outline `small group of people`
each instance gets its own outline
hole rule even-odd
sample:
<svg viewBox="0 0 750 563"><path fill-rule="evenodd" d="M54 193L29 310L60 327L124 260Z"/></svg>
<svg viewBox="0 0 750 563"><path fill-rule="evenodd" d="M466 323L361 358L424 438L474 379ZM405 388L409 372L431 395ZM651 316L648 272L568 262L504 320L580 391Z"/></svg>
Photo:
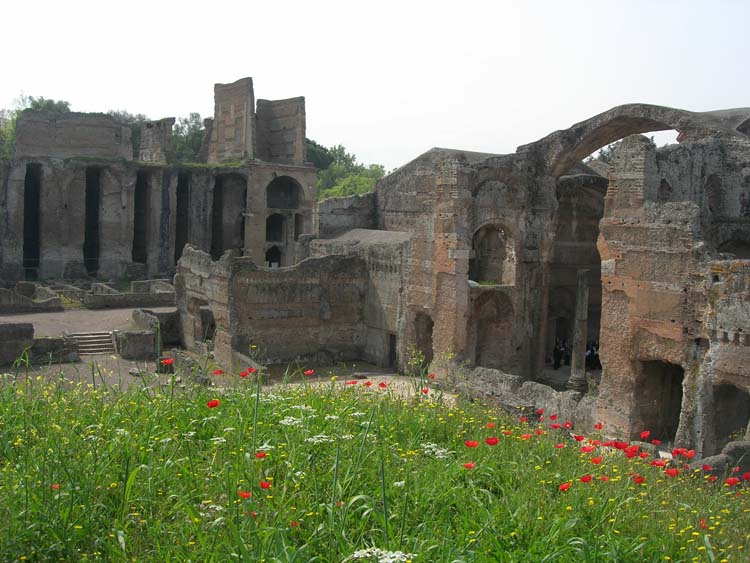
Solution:
<svg viewBox="0 0 750 563"><path fill-rule="evenodd" d="M562 364L567 365L571 365L571 359L572 351L570 343L564 339L557 339L553 352L553 369L558 370Z"/></svg>
<svg viewBox="0 0 750 563"><path fill-rule="evenodd" d="M601 370L602 366L599 357L599 345L598 341L594 341L587 344L585 359L585 364L586 370Z"/></svg>
<svg viewBox="0 0 750 563"><path fill-rule="evenodd" d="M553 369L558 370L563 364L567 366L571 365L572 348L570 343L565 339L557 339L554 347L552 356L553 360ZM602 366L599 357L599 345L598 341L587 342L585 357L585 364L586 370L601 370Z"/></svg>

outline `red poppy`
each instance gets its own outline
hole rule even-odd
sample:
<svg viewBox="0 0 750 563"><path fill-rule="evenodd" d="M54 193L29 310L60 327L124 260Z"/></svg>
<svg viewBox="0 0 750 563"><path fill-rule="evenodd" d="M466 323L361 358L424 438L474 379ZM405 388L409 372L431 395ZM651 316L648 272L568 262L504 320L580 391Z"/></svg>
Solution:
<svg viewBox="0 0 750 563"><path fill-rule="evenodd" d="M476 448L479 444L478 441L471 440L467 440L464 442L466 447L472 448Z"/></svg>
<svg viewBox="0 0 750 563"><path fill-rule="evenodd" d="M252 511L251 510L250 515L252 518L256 518L258 514L257 513L256 511Z"/></svg>
<svg viewBox="0 0 750 563"><path fill-rule="evenodd" d="M559 485L559 488L558 486L559 491L566 491L571 487L571 483L566 482Z"/></svg>
<svg viewBox="0 0 750 563"><path fill-rule="evenodd" d="M558 423L554 423L550 425L551 430L552 429L560 429L561 427L562 426Z"/></svg>
<svg viewBox="0 0 750 563"><path fill-rule="evenodd" d="M651 442L654 445L661 445L662 443L662 441L658 439L652 439Z"/></svg>
<svg viewBox="0 0 750 563"><path fill-rule="evenodd" d="M650 465L657 467L665 467L667 463L665 459L655 459L650 462Z"/></svg>
<svg viewBox="0 0 750 563"><path fill-rule="evenodd" d="M625 454L628 459L631 459L635 457L639 454L638 453L637 451L629 450L630 451L625 451Z"/></svg>
<svg viewBox="0 0 750 563"><path fill-rule="evenodd" d="M532 434L528 433L521 435L521 439L526 440L530 439L532 436Z"/></svg>
<svg viewBox="0 0 750 563"><path fill-rule="evenodd" d="M221 375L223 374L223 370L219 369L217 369L213 371L213 375Z"/></svg>
<svg viewBox="0 0 750 563"><path fill-rule="evenodd" d="M652 433L648 430L645 430L640 433L640 437L642 440L646 440L651 434Z"/></svg>
<svg viewBox="0 0 750 563"><path fill-rule="evenodd" d="M434 373L429 373L427 377L429 378L427 379L434 380L436 376L435 375Z"/></svg>
<svg viewBox="0 0 750 563"><path fill-rule="evenodd" d="M576 441L580 442L584 440L586 438L582 435L574 435L573 437Z"/></svg>
<svg viewBox="0 0 750 563"><path fill-rule="evenodd" d="M51 489L54 490L59 490L60 488L60 484L56 483L52 483L54 484L51 484Z"/></svg>
<svg viewBox="0 0 750 563"><path fill-rule="evenodd" d="M498 444L499 442L499 438L495 436L491 436L491 437L486 438L485 443L489 446L494 446Z"/></svg>
<svg viewBox="0 0 750 563"><path fill-rule="evenodd" d="M557 420L558 416L557 414L551 414L549 418L553 421Z"/></svg>
<svg viewBox="0 0 750 563"><path fill-rule="evenodd" d="M306 376L311 376L315 373L313 369L307 369L309 370L306 370L302 373Z"/></svg>
<svg viewBox="0 0 750 563"><path fill-rule="evenodd" d="M242 490L238 491L238 496L239 496L243 499L247 500L248 499L252 496L252 492L250 491L240 491Z"/></svg>
<svg viewBox="0 0 750 563"><path fill-rule="evenodd" d="M600 422L596 422L598 423L594 424L594 428L597 430L602 430L603 428L603 424Z"/></svg>
<svg viewBox="0 0 750 563"><path fill-rule="evenodd" d="M363 382L363 385L369 388L370 387L373 385L372 381L366 380L368 381Z"/></svg>
<svg viewBox="0 0 750 563"><path fill-rule="evenodd" d="M580 478L580 481L584 483L588 483L593 479L592 475L588 474L584 475Z"/></svg>
<svg viewBox="0 0 750 563"><path fill-rule="evenodd" d="M429 392L429 388L422 388L421 391L423 394L427 395Z"/></svg>
<svg viewBox="0 0 750 563"><path fill-rule="evenodd" d="M675 448L672 450L672 454L673 458L674 458L685 453L687 450L684 448Z"/></svg>
<svg viewBox="0 0 750 563"><path fill-rule="evenodd" d="M558 449L561 449L566 447L566 444L562 443L558 443L557 445L556 443L554 447Z"/></svg>
<svg viewBox="0 0 750 563"><path fill-rule="evenodd" d="M382 381L378 383L378 387L382 389L386 389L388 386L389 385L385 382Z"/></svg>
<svg viewBox="0 0 750 563"><path fill-rule="evenodd" d="M253 367L249 367L251 368L247 368L247 370L246 370L249 375L255 374L257 372L257 368Z"/></svg>
<svg viewBox="0 0 750 563"><path fill-rule="evenodd" d="M544 408L540 408L535 412L539 415L542 415L544 412Z"/></svg>
<svg viewBox="0 0 750 563"><path fill-rule="evenodd" d="M173 365L174 363L174 358L166 358L161 360L162 365L168 366L169 365Z"/></svg>
<svg viewBox="0 0 750 563"><path fill-rule="evenodd" d="M521 421L519 422L527 422L527 417L525 416L521 416L519 420Z"/></svg>
<svg viewBox="0 0 750 563"><path fill-rule="evenodd" d="M243 371L239 374L241 378L245 378L249 375L247 370L246 370L244 371Z"/></svg>
<svg viewBox="0 0 750 563"><path fill-rule="evenodd" d="M640 452L639 455L640 458L644 459L648 458L650 454L649 453L644 451L645 452Z"/></svg>
<svg viewBox="0 0 750 563"><path fill-rule="evenodd" d="M609 481L609 477L607 475L603 475L599 477L600 481L605 482Z"/></svg>
<svg viewBox="0 0 750 563"><path fill-rule="evenodd" d="M680 470L676 468L667 468L664 473L670 477L675 477L680 474Z"/></svg>
<svg viewBox="0 0 750 563"><path fill-rule="evenodd" d="M740 467L738 466L736 466L732 468L732 473L738 473L740 471Z"/></svg>
<svg viewBox="0 0 750 563"><path fill-rule="evenodd" d="M260 484L261 489L268 490L271 486L271 482L267 481L261 481Z"/></svg>
<svg viewBox="0 0 750 563"><path fill-rule="evenodd" d="M255 453L255 458L259 459L263 459L267 457L267 452L261 451Z"/></svg>
<svg viewBox="0 0 750 563"><path fill-rule="evenodd" d="M725 484L730 487L739 484L740 480L739 478L735 477L732 477L725 479Z"/></svg>
<svg viewBox="0 0 750 563"><path fill-rule="evenodd" d="M495 426L496 426L494 422L489 422L486 424L486 428L491 429L495 428Z"/></svg>
<svg viewBox="0 0 750 563"><path fill-rule="evenodd" d="M637 474L633 474L631 478L634 483L638 484L642 484L646 481L645 477L642 476Z"/></svg>
<svg viewBox="0 0 750 563"><path fill-rule="evenodd" d="M217 399L212 399L207 402L207 407L210 408L214 408L219 406L220 405L220 401Z"/></svg>
<svg viewBox="0 0 750 563"><path fill-rule="evenodd" d="M567 421L563 423L563 428L566 429L571 429L573 426L573 422L569 421Z"/></svg>
<svg viewBox="0 0 750 563"><path fill-rule="evenodd" d="M290 520L290 526L294 528L299 526L300 524L300 522L292 520L291 522Z"/></svg>
<svg viewBox="0 0 750 563"><path fill-rule="evenodd" d="M695 455L695 450L689 450L683 453L683 455L688 459L692 459Z"/></svg>
<svg viewBox="0 0 750 563"><path fill-rule="evenodd" d="M471 462L466 462L468 463L464 463L463 466L465 469L470 470L474 468L475 467L475 463Z"/></svg>
<svg viewBox="0 0 750 563"><path fill-rule="evenodd" d="M750 481L750 471L743 473L742 478L742 479L746 481Z"/></svg>
<svg viewBox="0 0 750 563"><path fill-rule="evenodd" d="M355 380L350 380L345 383L348 385L357 385L358 382Z"/></svg>
<svg viewBox="0 0 750 563"><path fill-rule="evenodd" d="M540 428L539 428L535 430L536 435L540 436L544 434L544 430Z"/></svg>
<svg viewBox="0 0 750 563"><path fill-rule="evenodd" d="M719 478L715 475L710 475L708 478L708 479L710 482L714 482Z"/></svg>
<svg viewBox="0 0 750 563"><path fill-rule="evenodd" d="M594 446L599 446L601 445L601 441L597 439L592 440L590 439L587 441Z"/></svg>
<svg viewBox="0 0 750 563"><path fill-rule="evenodd" d="M713 468L711 465L707 464L703 464L702 467L703 470L707 472L709 472L713 470Z"/></svg>
<svg viewBox="0 0 750 563"><path fill-rule="evenodd" d="M708 524L706 518L700 518L699 523L699 527L702 529L706 529L708 528Z"/></svg>
<svg viewBox="0 0 750 563"><path fill-rule="evenodd" d="M338 502L336 503L338 508L342 508L344 504L342 500L338 500L340 501L336 501Z"/></svg>
<svg viewBox="0 0 750 563"><path fill-rule="evenodd" d="M587 454L585 453L590 453L594 451L595 450L595 446L582 446L580 449L581 452Z"/></svg>
<svg viewBox="0 0 750 563"><path fill-rule="evenodd" d="M613 445L613 447L619 450L625 450L628 446L627 442L618 441L614 441L612 445Z"/></svg>
<svg viewBox="0 0 750 563"><path fill-rule="evenodd" d="M596 456L598 457L595 457L590 460L591 462L592 463L596 465L600 464L603 460L604 459L600 456Z"/></svg>

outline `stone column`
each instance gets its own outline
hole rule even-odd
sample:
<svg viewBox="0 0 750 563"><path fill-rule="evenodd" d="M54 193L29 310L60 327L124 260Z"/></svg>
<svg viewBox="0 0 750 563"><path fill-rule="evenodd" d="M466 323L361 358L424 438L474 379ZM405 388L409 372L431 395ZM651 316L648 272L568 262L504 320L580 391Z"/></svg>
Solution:
<svg viewBox="0 0 750 563"><path fill-rule="evenodd" d="M571 364L571 371L567 386L568 389L585 392L587 388L585 361L588 315L589 288L588 279L589 270L582 269L577 272L577 284L575 318Z"/></svg>

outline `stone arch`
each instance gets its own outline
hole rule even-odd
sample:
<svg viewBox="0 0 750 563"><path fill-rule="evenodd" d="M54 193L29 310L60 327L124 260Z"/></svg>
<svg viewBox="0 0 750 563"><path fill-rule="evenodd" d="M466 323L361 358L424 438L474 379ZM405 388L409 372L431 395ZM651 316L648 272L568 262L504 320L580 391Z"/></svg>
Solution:
<svg viewBox="0 0 750 563"><path fill-rule="evenodd" d="M297 180L289 176L276 176L268 185L266 189L266 207L274 209L298 209L304 199L304 192L301 186Z"/></svg>
<svg viewBox="0 0 750 563"><path fill-rule="evenodd" d="M484 225L477 229L472 237L472 252L469 264L469 279L479 283L489 282L499 285L515 285L516 271L516 254L515 239L508 228L497 222L492 222Z"/></svg>
<svg viewBox="0 0 750 563"><path fill-rule="evenodd" d="M564 174L584 158L602 147L631 135L674 129L681 132L692 113L682 110L644 104L629 104L616 107L582 122L576 124L567 130L555 132L544 140L550 144L547 154L552 176L558 177Z"/></svg>

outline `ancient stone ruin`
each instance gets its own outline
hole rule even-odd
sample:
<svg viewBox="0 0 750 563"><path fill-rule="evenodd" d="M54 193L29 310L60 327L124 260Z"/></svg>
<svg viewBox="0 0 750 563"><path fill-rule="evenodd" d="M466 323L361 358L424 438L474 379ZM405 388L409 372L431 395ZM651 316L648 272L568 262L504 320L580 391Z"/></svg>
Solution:
<svg viewBox="0 0 750 563"><path fill-rule="evenodd" d="M516 374L515 387L538 378L559 340L574 342L569 396L580 402L585 380L581 357L587 341L599 341L602 370L598 393L587 398L610 433L635 439L644 428L665 441L692 447L703 457L717 453L730 441L750 438L750 115L750 108L701 113L641 104L620 106L502 156L434 148L387 176L367 195L325 200L314 206L314 168L305 162L305 100L255 101L250 78L215 88L216 109L203 145L204 164L185 166L169 163L172 120L149 123L137 161L129 151L129 131L105 116L25 114L19 123L17 157L0 168L2 230L0 276L6 284L28 277L156 277L174 274L181 344L189 350L211 350L224 366L241 366L253 350L268 362L363 360L404 370L415 361L445 372L462 365ZM679 143L658 148L642 133L677 129ZM622 139L607 162L582 160L606 145Z"/></svg>

